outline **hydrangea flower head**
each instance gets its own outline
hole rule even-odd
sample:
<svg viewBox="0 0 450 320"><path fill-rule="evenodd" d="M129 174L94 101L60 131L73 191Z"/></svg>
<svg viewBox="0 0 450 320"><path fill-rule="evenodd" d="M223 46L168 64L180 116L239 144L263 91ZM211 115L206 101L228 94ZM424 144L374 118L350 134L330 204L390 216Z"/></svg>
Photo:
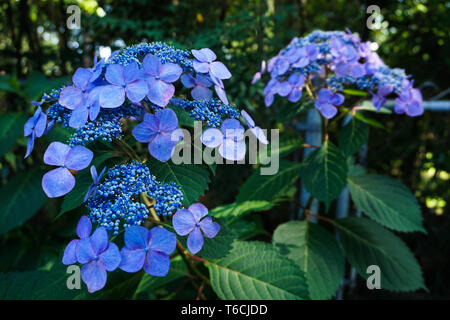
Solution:
<svg viewBox="0 0 450 320"><path fill-rule="evenodd" d="M114 271L119 265L121 261L121 256L118 247L113 243L108 241L108 235L106 229L100 226L90 237L79 240L76 250L77 259L79 263L83 264L81 271L81 278L86 284L90 293L100 290L105 286L107 278L107 271Z"/></svg>
<svg viewBox="0 0 450 320"><path fill-rule="evenodd" d="M319 90L317 99L315 102L315 106L325 118L329 119L335 116L337 112L336 106L341 105L344 101L344 96L340 93L335 94L329 89L323 88Z"/></svg>
<svg viewBox="0 0 450 320"><path fill-rule="evenodd" d="M106 169L106 167L105 166L99 175L98 176L95 166L91 166L90 170L93 181L93 182L89 188L83 200L84 203L89 197L90 197L94 194L95 194L100 184L100 181Z"/></svg>
<svg viewBox="0 0 450 320"><path fill-rule="evenodd" d="M287 81L280 82L277 87L277 92L280 96L285 97L287 96L290 102L295 102L299 101L302 95L302 90L305 79L303 75L296 73L292 73L289 77Z"/></svg>
<svg viewBox="0 0 450 320"><path fill-rule="evenodd" d="M87 216L82 216L78 222L76 232L79 238L80 239L75 239L69 242L65 249L62 261L64 265L70 265L75 264L78 260L76 254L76 249L78 244L81 239L89 238L92 230L92 225L90 220Z"/></svg>
<svg viewBox="0 0 450 320"><path fill-rule="evenodd" d="M47 149L44 155L44 163L50 165L59 166L59 167L48 172L43 176L42 185L44 192L51 198L61 196L71 191L75 185L75 178L70 170L78 171L86 168L90 163L92 161L93 155L92 151L82 146L77 146L72 148L68 145L58 142L52 142Z"/></svg>
<svg viewBox="0 0 450 320"><path fill-rule="evenodd" d="M218 147L219 152L222 157L229 160L238 161L244 159L246 152L246 145L244 139L244 129L238 120L234 119L226 119L221 126L221 130L214 128L210 128L204 131L201 137L202 142L208 147L213 148Z"/></svg>
<svg viewBox="0 0 450 320"><path fill-rule="evenodd" d="M126 272L136 272L144 268L145 272L153 276L166 276L170 267L170 259L168 255L172 253L176 247L176 235L161 227L154 227L150 230L140 226L134 226L126 229L124 237L125 246L121 251L121 258L120 269Z"/></svg>
<svg viewBox="0 0 450 320"><path fill-rule="evenodd" d="M256 126L254 121L250 115L244 110L241 110L241 114L251 131L257 138L260 142L264 144L268 144L268 142L267 138L262 130L259 126Z"/></svg>
<svg viewBox="0 0 450 320"><path fill-rule="evenodd" d="M396 98L396 104L394 109L396 113L401 114L406 113L407 115L412 117L421 115L423 112L422 102L423 102L422 96L420 91L412 86L413 85L411 81L405 80L402 85L402 90L400 93L398 98Z"/></svg>
<svg viewBox="0 0 450 320"><path fill-rule="evenodd" d="M379 87L376 94L372 94L372 102L375 107L376 107L377 111L382 107L386 100L386 97L393 92L394 87L391 85L386 85Z"/></svg>
<svg viewBox="0 0 450 320"><path fill-rule="evenodd" d="M216 61L217 57L211 49L207 48L204 48L199 50L193 50L191 51L195 58L196 58L193 62L193 67L196 72L203 73L209 73L214 82L214 79L227 79L231 78L231 74L227 68L222 62Z"/></svg>
<svg viewBox="0 0 450 320"><path fill-rule="evenodd" d="M187 209L181 209L176 212L172 220L174 228L178 235L184 236L189 235L187 242L188 249L194 254L198 253L202 249L204 242L203 235L209 238L215 237L220 230L220 225L217 223L212 221L211 217L203 218L208 214L208 210L202 203L194 203Z"/></svg>
<svg viewBox="0 0 450 320"><path fill-rule="evenodd" d="M175 113L172 109L162 109L155 112L155 114L147 114L144 116L144 120L133 129L132 133L136 140L143 143L148 143L148 149L150 154L157 159L163 162L169 160L173 153L174 148L180 137L174 133L178 128L178 120Z"/></svg>
<svg viewBox="0 0 450 320"><path fill-rule="evenodd" d="M100 111L99 97L100 93L105 87L100 86L92 89L87 95L87 100L81 105L80 105L72 111L72 114L69 120L69 126L73 128L77 129L85 125L88 120L94 121L97 117Z"/></svg>
<svg viewBox="0 0 450 320"><path fill-rule="evenodd" d="M178 80L182 72L182 68L176 64L172 63L166 63L162 64L157 56L148 53L144 59L142 64L144 73L148 83L148 99L153 103L159 106L163 107L167 105L174 94L176 88L171 84Z"/></svg>
<svg viewBox="0 0 450 320"><path fill-rule="evenodd" d="M181 81L186 88L193 88L191 92L191 97L197 100L208 100L212 98L212 93L210 89L209 89L213 84L209 78L203 75L199 74L194 78L191 74L183 74L181 77Z"/></svg>
<svg viewBox="0 0 450 320"><path fill-rule="evenodd" d="M33 116L27 120L24 126L24 137L28 137L27 150L25 157L26 159L30 154L34 147L34 142L35 138L41 137L45 133L47 125L47 115L42 111L41 107L38 107Z"/></svg>

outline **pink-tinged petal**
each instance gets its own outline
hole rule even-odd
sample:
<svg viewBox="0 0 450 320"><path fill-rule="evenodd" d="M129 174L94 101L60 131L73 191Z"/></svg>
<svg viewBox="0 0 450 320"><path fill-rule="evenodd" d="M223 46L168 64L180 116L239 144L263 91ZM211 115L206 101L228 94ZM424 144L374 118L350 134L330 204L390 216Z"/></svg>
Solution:
<svg viewBox="0 0 450 320"><path fill-rule="evenodd" d="M106 108L116 108L120 106L124 103L125 99L125 89L121 87L113 85L106 85L108 86L103 86L99 96L99 102L101 107Z"/></svg>
<svg viewBox="0 0 450 320"><path fill-rule="evenodd" d="M218 223L214 222L213 222L211 217L206 217L206 218L202 220L199 224L199 226L204 235L208 238L212 238L216 236L220 230L220 226Z"/></svg>
<svg viewBox="0 0 450 320"><path fill-rule="evenodd" d="M141 226L133 226L125 229L124 239L126 247L130 249L130 250L143 249L147 248L149 240L150 240L150 235L148 229L145 228Z"/></svg>
<svg viewBox="0 0 450 320"><path fill-rule="evenodd" d="M141 72L137 63L138 62L132 62L130 63L124 67L124 72L123 70L124 76L124 80L127 84L136 80L141 76L140 72Z"/></svg>
<svg viewBox="0 0 450 320"><path fill-rule="evenodd" d="M46 128L47 122L47 116L45 113L41 112L42 113L39 113L38 119L37 119L34 130L35 130L35 136L39 138L40 137L44 134Z"/></svg>
<svg viewBox="0 0 450 320"><path fill-rule="evenodd" d="M183 70L182 69L179 65L171 63L166 63L161 66L160 75L160 79L164 81L165 82L170 82L170 83L174 82L178 80Z"/></svg>
<svg viewBox="0 0 450 320"><path fill-rule="evenodd" d="M208 100L212 98L212 91L206 87L201 86L197 86L191 91L191 95L193 99L198 100Z"/></svg>
<svg viewBox="0 0 450 320"><path fill-rule="evenodd" d="M100 227L98 228L97 228L89 239L92 247L97 256L98 255L106 250L108 247L109 242L108 241L108 235L106 230L104 227Z"/></svg>
<svg viewBox="0 0 450 320"><path fill-rule="evenodd" d="M232 76L230 72L225 65L221 62L215 61L216 62L212 62L210 66L210 73L214 76L220 79L228 79Z"/></svg>
<svg viewBox="0 0 450 320"><path fill-rule="evenodd" d="M178 235L183 236L184 236L190 233L194 228L196 224L196 221L193 215L189 210L183 209L179 209L174 215L172 219L172 223L175 230Z"/></svg>
<svg viewBox="0 0 450 320"><path fill-rule="evenodd" d="M101 261L93 261L85 265L81 269L81 277L83 281L87 285L89 294L95 292L101 289L105 286L107 278L107 274L106 270Z"/></svg>
<svg viewBox="0 0 450 320"><path fill-rule="evenodd" d="M191 74L187 73L186 73L181 75L181 81L184 87L189 88L191 88L195 86L196 85L196 81L194 77Z"/></svg>
<svg viewBox="0 0 450 320"><path fill-rule="evenodd" d="M198 61L205 62L207 61L207 58L202 51L193 49L192 51L191 49L191 52L193 55Z"/></svg>
<svg viewBox="0 0 450 320"><path fill-rule="evenodd" d="M261 143L267 145L269 143L265 134L263 130L259 127L253 127L255 128L251 128L250 130L256 137Z"/></svg>
<svg viewBox="0 0 450 320"><path fill-rule="evenodd" d="M144 265L146 254L147 253L145 249L138 249L132 250L126 247L124 247L121 251L121 261L119 267L122 270L126 272L133 273L139 271Z"/></svg>
<svg viewBox="0 0 450 320"><path fill-rule="evenodd" d="M228 100L224 89L221 87L217 85L214 86L217 95L219 98L224 104L228 105Z"/></svg>
<svg viewBox="0 0 450 320"><path fill-rule="evenodd" d="M158 76L160 73L161 67L161 63L158 57L154 55L150 54L147 54L144 59L142 65L144 72L152 76Z"/></svg>
<svg viewBox="0 0 450 320"><path fill-rule="evenodd" d="M179 127L178 126L178 121L177 117L175 113L172 109L162 109L155 112L155 115L158 119L160 124L159 127L160 130L165 132L169 132L174 130Z"/></svg>
<svg viewBox="0 0 450 320"><path fill-rule="evenodd" d="M156 251L150 250L147 255L144 265L144 270L150 275L163 277L167 275L170 268L170 259L167 254Z"/></svg>
<svg viewBox="0 0 450 320"><path fill-rule="evenodd" d="M73 239L75 240L70 241L68 245L66 246L63 257L62 262L65 265L71 265L76 263L77 261L76 252L76 248L79 240L77 239Z"/></svg>
<svg viewBox="0 0 450 320"><path fill-rule="evenodd" d="M190 234L187 241L187 246L189 250L192 254L196 254L197 253L202 249L204 241L203 236L201 232L199 227L195 227L193 231Z"/></svg>
<svg viewBox="0 0 450 320"><path fill-rule="evenodd" d="M78 171L87 168L91 162L93 158L93 152L85 147L81 146L75 146L69 151L64 162L64 164L67 168Z"/></svg>
<svg viewBox="0 0 450 320"><path fill-rule="evenodd" d="M155 137L157 133L154 130L150 129L150 128L146 122L143 122L139 124L133 129L132 134L136 140L142 143L146 143L150 141Z"/></svg>
<svg viewBox="0 0 450 320"><path fill-rule="evenodd" d="M79 106L78 108L74 109L71 116L69 120L69 126L73 128L77 129L83 126L84 126L88 119L89 114L89 110L84 106Z"/></svg>
<svg viewBox="0 0 450 320"><path fill-rule="evenodd" d="M92 229L92 224L90 219L86 216L82 216L79 221L77 225L77 234L80 239L87 238L90 236Z"/></svg>
<svg viewBox="0 0 450 320"><path fill-rule="evenodd" d="M116 64L112 64L107 67L105 74L105 77L107 81L111 84L118 86L122 86L125 85L124 72L124 67L120 65Z"/></svg>
<svg viewBox="0 0 450 320"><path fill-rule="evenodd" d="M148 81L148 85L149 89L148 93L148 97L151 102L159 106L164 107L168 104L173 95L175 91L175 87L171 84L169 84L163 81L150 78Z"/></svg>
<svg viewBox="0 0 450 320"><path fill-rule="evenodd" d="M68 86L63 89L60 93L59 100L58 102L63 106L71 110L72 110L78 107L83 103L84 99L84 94L82 90L73 86Z"/></svg>
<svg viewBox="0 0 450 320"><path fill-rule="evenodd" d="M190 205L188 209L193 215L196 220L197 223L205 216L208 214L208 210L207 207L200 203L195 203L191 205Z"/></svg>
<svg viewBox="0 0 450 320"><path fill-rule="evenodd" d="M261 79L261 74L260 72L256 72L253 77L251 83L251 84L255 84L257 82Z"/></svg>
<svg viewBox="0 0 450 320"><path fill-rule="evenodd" d="M217 57L216 55L211 49L207 48L202 48L204 49L200 49L199 51L205 58L207 62L211 62L217 59Z"/></svg>
<svg viewBox="0 0 450 320"><path fill-rule="evenodd" d="M129 100L136 103L141 101L144 99L148 92L148 86L146 81L142 80L137 80L127 84L126 89L125 87L126 94Z"/></svg>
<svg viewBox="0 0 450 320"><path fill-rule="evenodd" d="M243 109L242 111L241 109L241 114L243 118L244 118L247 123L247 125L251 128L255 126L255 122L254 121L248 113Z"/></svg>
<svg viewBox="0 0 450 320"><path fill-rule="evenodd" d="M71 149L69 145L59 142L52 142L48 147L45 153L44 154L44 163L49 165L62 166L64 163L65 159L67 155Z"/></svg>
<svg viewBox="0 0 450 320"><path fill-rule="evenodd" d="M150 237L149 250L156 250L167 254L171 254L175 250L176 246L176 236L174 233L170 232L165 229L161 227L153 227L150 231Z"/></svg>
<svg viewBox="0 0 450 320"><path fill-rule="evenodd" d="M176 142L172 140L172 134L161 134L156 135L156 137L150 142L148 146L149 152L152 156L162 162L168 161L171 157L173 153Z"/></svg>
<svg viewBox="0 0 450 320"><path fill-rule="evenodd" d="M210 148L215 148L219 146L219 145L223 143L223 138L224 138L222 133L219 129L213 128L209 128L202 133L201 140L203 144Z"/></svg>
<svg viewBox="0 0 450 320"><path fill-rule="evenodd" d="M75 72L72 78L72 80L75 86L81 89L85 89L89 83L90 78L92 77L92 73L93 72L88 69L84 68L78 68Z"/></svg>
<svg viewBox="0 0 450 320"><path fill-rule="evenodd" d="M105 267L106 270L111 272L115 270L120 264L121 260L121 255L118 248L116 244L110 242L107 249L100 254L99 257L100 261L102 262Z"/></svg>
<svg viewBox="0 0 450 320"><path fill-rule="evenodd" d="M79 263L84 264L96 259L97 255L93 247L89 238L85 238L80 240L79 240L77 245L76 252L77 259Z"/></svg>
<svg viewBox="0 0 450 320"><path fill-rule="evenodd" d="M237 161L243 160L245 158L246 150L246 145L244 141L237 141L237 142L229 139L225 139L223 144L219 147L219 152L223 158L230 160Z"/></svg>
<svg viewBox="0 0 450 320"><path fill-rule="evenodd" d="M193 67L196 72L203 73L208 73L210 68L210 66L209 64L205 62L201 62L197 60L194 60L193 63Z"/></svg>
<svg viewBox="0 0 450 320"><path fill-rule="evenodd" d="M75 185L75 179L68 169L64 168L58 168L48 172L43 176L42 183L42 187L47 196L51 198L58 197L66 194L72 190Z"/></svg>

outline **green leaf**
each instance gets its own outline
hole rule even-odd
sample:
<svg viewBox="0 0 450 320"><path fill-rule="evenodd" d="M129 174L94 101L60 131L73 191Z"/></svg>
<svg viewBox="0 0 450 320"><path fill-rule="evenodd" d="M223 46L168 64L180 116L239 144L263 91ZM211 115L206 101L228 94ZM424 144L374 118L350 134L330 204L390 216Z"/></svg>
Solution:
<svg viewBox="0 0 450 320"><path fill-rule="evenodd" d="M357 119L361 121L366 123L371 126L386 130L384 126L379 122L373 119L368 118L365 116L360 112L356 112L353 116Z"/></svg>
<svg viewBox="0 0 450 320"><path fill-rule="evenodd" d="M208 188L208 185L210 181L209 175L209 171L205 165L184 164L176 165L170 160L166 162L161 162L151 157L147 162L151 172L159 181L170 182L172 181L180 185L184 198L183 202L185 205L189 205L197 201L199 197L203 195Z"/></svg>
<svg viewBox="0 0 450 320"><path fill-rule="evenodd" d="M282 104L277 113L277 117L276 118L277 122L291 121L294 118L298 115L314 107L314 106L313 102L309 99L302 98L298 103L293 103L287 102Z"/></svg>
<svg viewBox="0 0 450 320"><path fill-rule="evenodd" d="M414 231L419 231L426 232L422 225L422 217L420 208L415 197L409 189L399 182L391 178L373 174L368 175L361 175L348 177L348 184L351 196L353 201L357 207L368 216L384 226L397 231L409 232Z"/></svg>
<svg viewBox="0 0 450 320"><path fill-rule="evenodd" d="M365 101L363 101L361 105L357 107L357 110L373 112L384 114L392 114L392 111L389 109L385 107L381 107L378 111L371 101L367 100Z"/></svg>
<svg viewBox="0 0 450 320"><path fill-rule="evenodd" d="M0 208L2 208L0 215L0 234L5 233L14 228L21 225L35 214L36 214L46 200L47 198L43 191L41 186L42 172L37 168L24 171L18 173L5 185L0 189Z"/></svg>
<svg viewBox="0 0 450 320"><path fill-rule="evenodd" d="M367 142L369 133L369 129L367 124L353 117L342 129L339 134L339 147L342 151L347 157L353 154L360 149L363 144Z"/></svg>
<svg viewBox="0 0 450 320"><path fill-rule="evenodd" d="M420 267L412 253L402 240L386 229L366 218L358 218L350 217L335 221L335 225L337 229L345 254L349 261L364 279L368 278L367 268L372 265L379 266L381 273L381 288L394 291L411 291L421 289L426 289L423 279Z"/></svg>
<svg viewBox="0 0 450 320"><path fill-rule="evenodd" d="M177 117L179 124L180 125L190 127L194 127L194 118L193 118L188 114L190 113L186 111L180 107L179 106L169 105L168 108L172 109L175 113Z"/></svg>
<svg viewBox="0 0 450 320"><path fill-rule="evenodd" d="M295 262L304 271L306 275L311 299L327 299L331 298L339 287L342 278L344 274L344 259L340 248L334 236L325 229L316 224L305 221L293 221L280 225L275 231L273 237L273 244L280 249L280 252Z"/></svg>
<svg viewBox="0 0 450 320"><path fill-rule="evenodd" d="M200 254L203 258L210 259L217 259L221 258L225 256L229 253L232 248L232 244L237 237L237 235L230 230L224 222L225 221L215 220L220 224L221 228L218 234L213 238L204 238L204 245L201 251L200 250Z"/></svg>
<svg viewBox="0 0 450 320"><path fill-rule="evenodd" d="M261 200L270 202L278 199L288 194L295 182L299 177L299 173L301 164L282 160L280 160L278 173L271 175L261 175L259 169L255 170L252 175L242 186L236 199L236 202L244 202L250 200Z"/></svg>
<svg viewBox="0 0 450 320"><path fill-rule="evenodd" d="M258 242L244 242L238 241L233 244L233 248L228 255L216 262L211 262L207 264L210 271L211 282L213 289L221 299L264 300L295 300L308 298L308 290L305 276L298 266L292 261L280 254L277 249L269 244Z"/></svg>
<svg viewBox="0 0 450 320"><path fill-rule="evenodd" d="M5 113L0 115L0 142L1 140L0 149L0 157L7 153L15 143L18 138L23 135L23 131L24 125L27 119L25 115L21 113Z"/></svg>
<svg viewBox="0 0 450 320"><path fill-rule="evenodd" d="M367 92L359 90L351 89L344 89L343 92L345 94L356 96L366 96L367 94Z"/></svg>
<svg viewBox="0 0 450 320"><path fill-rule="evenodd" d="M315 150L309 154L305 160L305 165L301 171L302 180L308 192L314 197L325 202L327 209L329 206L331 201L337 197L346 184L346 179L348 168L346 160L341 151L329 141L326 141L320 148Z"/></svg>
<svg viewBox="0 0 450 320"><path fill-rule="evenodd" d="M270 202L262 200L252 200L254 201L237 202L217 207L210 211L209 214L217 218L226 218L228 223L236 218L252 212L256 212L268 210L272 208L274 204Z"/></svg>
<svg viewBox="0 0 450 320"><path fill-rule="evenodd" d="M278 148L273 149L272 145L268 145L267 152L259 153L259 163L267 163L271 157L282 157L289 154L295 150L296 150L303 146L303 141L301 137L297 134L290 134L286 135L282 135L279 140L279 144Z"/></svg>

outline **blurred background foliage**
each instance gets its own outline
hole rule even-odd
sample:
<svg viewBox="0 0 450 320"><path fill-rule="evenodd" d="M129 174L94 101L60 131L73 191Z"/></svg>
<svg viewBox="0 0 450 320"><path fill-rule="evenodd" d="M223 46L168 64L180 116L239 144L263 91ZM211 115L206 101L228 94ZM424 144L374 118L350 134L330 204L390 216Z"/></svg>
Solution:
<svg viewBox="0 0 450 320"><path fill-rule="evenodd" d="M0 2L0 137L0 202L2 211L14 211L11 197L18 197L25 203L30 196L44 204L38 213L20 227L8 229L8 221L0 218L0 272L37 270L46 270L54 264L74 230L79 215L65 215L55 222L62 199L45 200L38 180L34 189L20 188L29 171L37 167L44 168L40 159L49 142L67 133L60 129L54 130L48 138L39 140L32 156L24 160L26 140L23 136L23 124L35 109L29 101L38 99L41 94L67 81L78 66L91 66L94 55L105 55L124 46L142 42L163 41L181 48L211 48L228 67L234 76L227 82L227 91L231 104L248 109L258 123L265 128L279 127L285 134L296 132L284 121L275 121L288 117L286 103L278 99L271 108L264 108L261 83L251 86L250 81L263 59L271 58L295 36L303 36L316 29L331 30L349 29L358 33L363 40L377 41L380 55L388 65L406 69L423 93L425 99L448 99L450 55L449 45L450 23L449 14L450 2L439 0L398 0L394 1L320 0L171 0L74 1L16 0ZM371 128L366 166L371 171L395 177L413 190L421 205L428 235L408 234L405 238L421 264L430 293L399 294L367 291L363 282L346 292L345 298L450 298L450 277L447 272L450 267L450 223L449 200L450 158L449 113L426 112L421 118L378 114L374 118L384 125L385 129ZM231 168L220 168L207 196L203 200L210 208L233 201L239 187L251 173L251 167L240 166ZM282 206L252 220L261 240L296 210L295 203ZM70 30L66 28L67 6L75 4L81 8L81 30ZM368 30L366 8L374 3L381 8L381 29ZM290 154L290 159L300 159L302 149ZM18 189L5 188L15 182Z"/></svg>

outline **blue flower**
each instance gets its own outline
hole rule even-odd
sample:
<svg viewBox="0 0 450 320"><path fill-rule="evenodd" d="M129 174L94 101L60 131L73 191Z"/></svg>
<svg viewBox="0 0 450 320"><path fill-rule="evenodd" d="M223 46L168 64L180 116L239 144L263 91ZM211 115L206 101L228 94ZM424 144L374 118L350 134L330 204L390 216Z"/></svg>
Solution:
<svg viewBox="0 0 450 320"><path fill-rule="evenodd" d="M257 82L261 79L262 74L264 74L266 70L266 64L265 60L262 60L261 64L260 71L256 72L253 77L251 83L252 84L256 83Z"/></svg>
<svg viewBox="0 0 450 320"><path fill-rule="evenodd" d="M407 115L412 117L422 115L424 110L422 104L423 101L421 93L417 88L413 88L413 83L407 80L405 80L402 85L402 90L399 95L399 97L395 99L396 103L394 107L394 111L399 114L407 113Z"/></svg>
<svg viewBox="0 0 450 320"><path fill-rule="evenodd" d="M144 117L144 121L139 124L133 129L132 133L136 140L143 143L149 143L148 148L150 154L157 159L163 162L169 160L172 155L174 148L180 137L175 131L178 129L178 120L175 113L172 109L163 109L155 112L155 114L146 114Z"/></svg>
<svg viewBox="0 0 450 320"><path fill-rule="evenodd" d="M83 265L81 269L81 278L86 284L90 293L100 290L105 286L107 278L107 271L113 271L120 265L121 257L118 247L113 243L108 241L108 235L106 229L101 227L95 231L91 237L80 239L77 246L76 251L77 260Z"/></svg>
<svg viewBox="0 0 450 320"><path fill-rule="evenodd" d="M78 68L74 74L72 78L73 86L68 86L64 88L61 92L59 96L59 103L63 106L71 110L73 110L81 106L85 105L88 97L88 93L91 88L92 79L96 76L92 70L85 68Z"/></svg>
<svg viewBox="0 0 450 320"><path fill-rule="evenodd" d="M124 67L118 64L112 64L107 67L105 77L109 84L101 89L99 98L100 106L104 108L116 108L122 105L125 100L125 96L131 101L137 103L144 99L148 92L148 87L146 82L141 79L141 70L136 62L133 62Z"/></svg>
<svg viewBox="0 0 450 320"><path fill-rule="evenodd" d="M260 142L264 144L268 144L268 142L267 138L261 128L257 126L255 126L255 122L254 121L251 117L245 110L241 110L241 114L245 120L247 124L247 125L250 129L250 130L256 137Z"/></svg>
<svg viewBox="0 0 450 320"><path fill-rule="evenodd" d="M187 209L181 209L176 212L172 219L173 226L176 232L181 236L189 235L187 242L188 249L194 254L198 253L203 246L204 240L203 235L208 238L212 238L216 236L220 229L220 225L217 223L212 221L211 217L202 218L208 214L208 210L202 203L194 203Z"/></svg>
<svg viewBox="0 0 450 320"><path fill-rule="evenodd" d="M68 145L58 142L52 142L49 146L44 154L44 163L51 165L59 166L59 167L48 172L43 176L42 185L44 192L51 198L61 196L71 191L75 185L75 179L70 170L78 171L87 167L90 163L93 157L92 151L82 146L77 146L72 148Z"/></svg>
<svg viewBox="0 0 450 320"><path fill-rule="evenodd" d="M299 101L302 95L302 90L305 79L303 75L296 73L294 73L289 76L288 80L278 83L276 90L279 95L283 97L288 97L289 102L295 102Z"/></svg>
<svg viewBox="0 0 450 320"><path fill-rule="evenodd" d="M145 272L153 276L166 276L170 267L170 259L168 255L172 253L176 247L176 235L161 227L153 227L150 231L143 227L139 226L134 226L126 229L124 237L125 246L121 251L121 262L119 268L126 272L136 272L144 268Z"/></svg>
<svg viewBox="0 0 450 320"><path fill-rule="evenodd" d="M94 165L92 166L91 166L90 170L93 181L93 182L89 188L83 200L84 203L89 197L90 197L94 194L95 194L99 186L100 182L100 181L106 169L106 167L104 167L99 176L97 173L97 171Z"/></svg>
<svg viewBox="0 0 450 320"><path fill-rule="evenodd" d="M45 133L47 126L47 115L42 111L41 107L38 107L33 116L27 120L24 126L24 137L28 137L27 150L25 157L26 159L30 154L34 147L34 142L35 138L41 137Z"/></svg>
<svg viewBox="0 0 450 320"><path fill-rule="evenodd" d="M299 48L293 48L289 50L286 54L291 63L293 68L301 68L305 67L317 59L319 52L318 47L314 44L309 44L305 47Z"/></svg>
<svg viewBox="0 0 450 320"><path fill-rule="evenodd" d="M183 74L181 77L181 81L186 88L193 88L191 92L191 96L196 100L208 100L212 98L212 93L209 87L213 85L209 78L203 75L199 74L194 78L191 74Z"/></svg>
<svg viewBox="0 0 450 320"><path fill-rule="evenodd" d="M334 94L331 90L323 88L319 90L317 99L315 102L315 106L321 113L325 118L329 119L335 116L337 112L336 106L341 105L344 101L344 96L341 94Z"/></svg>
<svg viewBox="0 0 450 320"><path fill-rule="evenodd" d="M214 128L210 128L204 131L201 137L202 142L208 147L213 148L217 147L221 156L226 159L235 161L239 161L244 159L246 152L246 145L244 139L244 129L237 119L226 119L221 126L221 130Z"/></svg>
<svg viewBox="0 0 450 320"><path fill-rule="evenodd" d="M92 121L96 119L100 111L99 96L100 93L105 86L94 87L87 95L87 98L84 103L73 110L71 116L69 120L69 126L73 128L77 129L85 125L89 118Z"/></svg>
<svg viewBox="0 0 450 320"><path fill-rule="evenodd" d="M217 57L211 49L207 48L204 48L199 50L193 50L191 51L195 58L196 58L193 62L193 67L196 72L203 73L209 73L214 82L214 79L227 79L231 78L231 74L227 68L222 62L216 61Z"/></svg>
<svg viewBox="0 0 450 320"><path fill-rule="evenodd" d="M148 83L148 88L149 90L147 95L149 100L156 105L163 107L167 105L175 92L175 87L171 84L178 80L182 72L182 68L176 64L170 63L161 64L160 59L152 54L149 54L145 56L142 64L143 70Z"/></svg>
<svg viewBox="0 0 450 320"><path fill-rule="evenodd" d="M70 265L75 264L78 260L76 254L76 249L80 239L82 239L89 238L92 229L92 225L90 220L87 216L82 216L78 222L76 231L79 239L75 239L69 242L65 249L62 261L64 265Z"/></svg>
<svg viewBox="0 0 450 320"><path fill-rule="evenodd" d="M376 94L372 93L372 102L375 107L376 107L377 111L383 106L386 101L386 97L393 92L394 87L391 85L386 85L379 87Z"/></svg>

